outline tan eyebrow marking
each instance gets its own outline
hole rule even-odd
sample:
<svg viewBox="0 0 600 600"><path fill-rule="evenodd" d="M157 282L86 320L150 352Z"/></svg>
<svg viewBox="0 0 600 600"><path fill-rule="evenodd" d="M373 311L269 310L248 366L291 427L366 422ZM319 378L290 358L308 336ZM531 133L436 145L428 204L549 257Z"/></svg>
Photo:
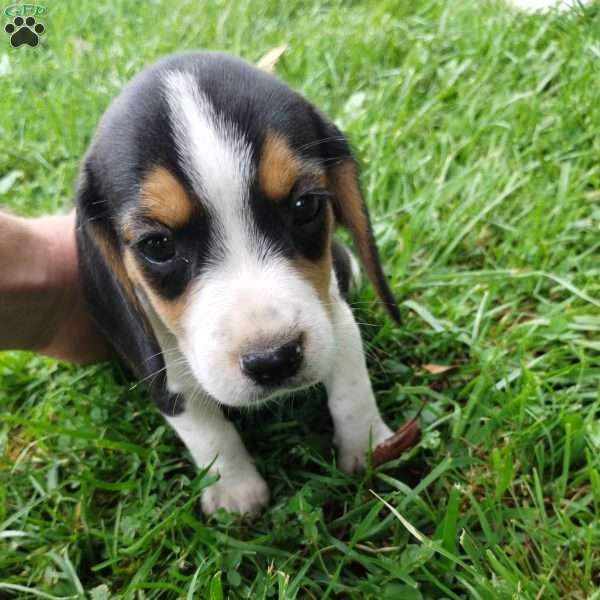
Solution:
<svg viewBox="0 0 600 600"><path fill-rule="evenodd" d="M299 175L301 170L301 163L299 158L293 153L284 137L269 130L265 135L262 147L258 171L258 180L261 191L270 198L277 199L288 195Z"/></svg>
<svg viewBox="0 0 600 600"><path fill-rule="evenodd" d="M183 186L172 173L162 166L156 166L144 178L141 185L141 193L140 206L148 218L158 221L171 228L176 228L184 225L190 220L194 208L191 199Z"/></svg>
<svg viewBox="0 0 600 600"><path fill-rule="evenodd" d="M309 164L293 151L282 134L269 130L265 135L262 146L258 169L258 182L261 192L271 199L276 200L288 197L294 185L301 175L308 175L324 186L326 182L325 176L321 169Z"/></svg>

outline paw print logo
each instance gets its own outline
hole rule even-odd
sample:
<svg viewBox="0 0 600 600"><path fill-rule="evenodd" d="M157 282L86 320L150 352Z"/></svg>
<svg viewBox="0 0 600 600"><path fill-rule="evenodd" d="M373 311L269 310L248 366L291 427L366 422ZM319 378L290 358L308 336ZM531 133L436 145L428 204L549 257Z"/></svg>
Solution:
<svg viewBox="0 0 600 600"><path fill-rule="evenodd" d="M10 39L11 45L15 48L24 44L34 47L38 45L40 35L45 31L45 27L40 23L36 23L35 17L29 16L24 20L21 16L16 16L12 23L8 23L5 27L6 33L10 35Z"/></svg>

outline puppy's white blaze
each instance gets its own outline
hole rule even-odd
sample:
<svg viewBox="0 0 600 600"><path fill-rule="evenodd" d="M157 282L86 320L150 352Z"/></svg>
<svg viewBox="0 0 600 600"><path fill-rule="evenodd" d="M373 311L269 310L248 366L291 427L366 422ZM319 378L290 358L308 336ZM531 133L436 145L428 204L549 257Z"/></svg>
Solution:
<svg viewBox="0 0 600 600"><path fill-rule="evenodd" d="M238 127L216 111L208 98L199 88L193 74L180 71L171 71L165 75L165 91L169 107L176 148L196 193L215 218L214 228L229 253L239 253L247 240L252 247L257 245L256 236L247 219L245 207L248 201L248 193L254 173L251 157L251 147Z"/></svg>
<svg viewBox="0 0 600 600"><path fill-rule="evenodd" d="M238 211L245 196L252 173L251 152L250 146L236 126L217 113L206 95L200 91L193 74L180 71L172 71L165 75L165 88L177 150L193 180L194 188L198 195L216 211L223 208L223 204L227 207Z"/></svg>

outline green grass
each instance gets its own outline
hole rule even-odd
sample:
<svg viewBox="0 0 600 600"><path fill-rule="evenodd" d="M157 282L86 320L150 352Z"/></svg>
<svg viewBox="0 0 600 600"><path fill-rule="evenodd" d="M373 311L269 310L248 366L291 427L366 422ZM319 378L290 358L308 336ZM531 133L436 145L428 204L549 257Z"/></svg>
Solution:
<svg viewBox="0 0 600 600"><path fill-rule="evenodd" d="M234 417L272 490L272 506L257 520L240 520L224 513L207 521L199 511L199 495L212 478L193 469L185 450L140 389L130 387L115 366L73 367L23 353L0 354L0 596L31 598L224 598L531 599L600 598L600 168L600 12L598 5L570 16L518 15L492 3L459 1L305 2L268 0L86 3L63 0L49 5L43 42L39 48L0 46L0 202L23 214L38 214L70 208L76 168L100 114L126 81L145 64L177 48L221 48L255 61L272 46L289 45L276 73L330 114L350 135L363 164L363 181L385 263L402 307L404 325L395 329L376 306L367 286L356 299L379 403L388 421L397 426L426 403L421 419L424 434L419 445L394 463L351 478L336 470L322 394L300 398L257 414ZM435 376L420 367L427 363L454 365L454 370Z"/></svg>

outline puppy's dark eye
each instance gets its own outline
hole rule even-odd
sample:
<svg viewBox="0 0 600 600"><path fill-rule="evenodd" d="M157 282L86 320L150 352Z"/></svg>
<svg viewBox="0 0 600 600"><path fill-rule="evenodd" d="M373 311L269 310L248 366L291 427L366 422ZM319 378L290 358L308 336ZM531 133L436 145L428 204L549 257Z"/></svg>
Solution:
<svg viewBox="0 0 600 600"><path fill-rule="evenodd" d="M312 194L309 193L297 198L293 203L292 209L293 221L294 226L300 226L305 225L315 220L319 214L320 214L323 202L323 198L316 194Z"/></svg>
<svg viewBox="0 0 600 600"><path fill-rule="evenodd" d="M175 255L175 246L171 237L164 234L154 234L145 238L138 243L138 248L145 258L153 262L160 263L166 262L172 259Z"/></svg>

